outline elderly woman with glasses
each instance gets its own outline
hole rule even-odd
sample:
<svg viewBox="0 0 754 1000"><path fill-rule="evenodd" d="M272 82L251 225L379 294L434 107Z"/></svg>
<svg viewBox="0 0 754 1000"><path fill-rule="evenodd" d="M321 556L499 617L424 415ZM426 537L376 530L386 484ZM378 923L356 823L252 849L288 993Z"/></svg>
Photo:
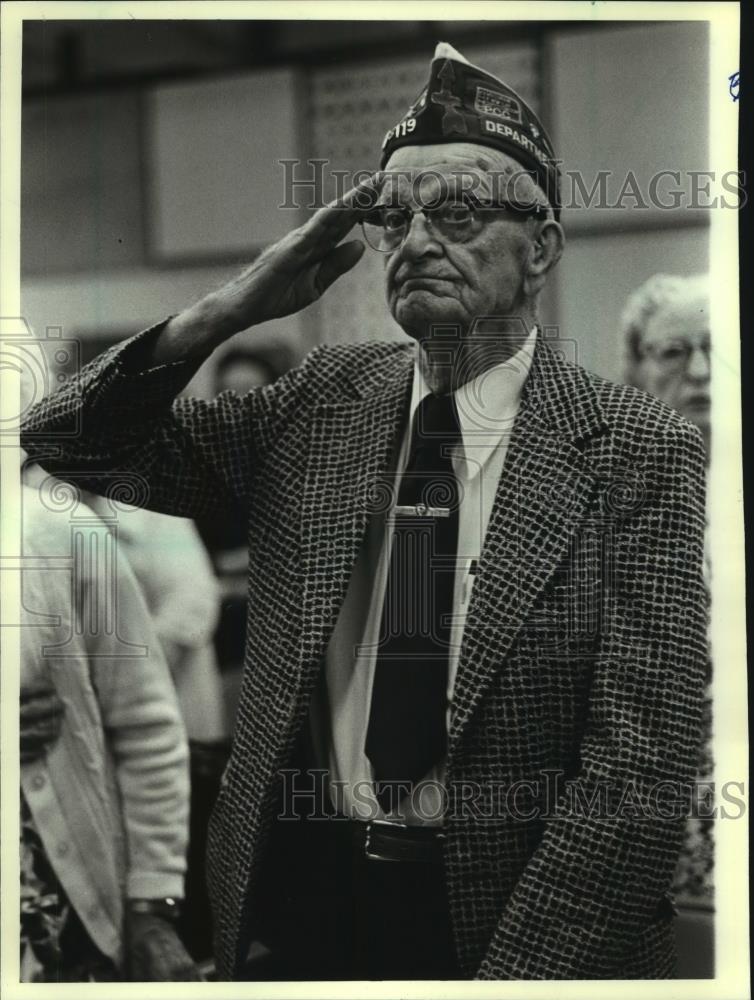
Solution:
<svg viewBox="0 0 754 1000"><path fill-rule="evenodd" d="M626 381L653 394L677 410L702 431L708 454L710 443L710 342L709 283L706 275L680 276L656 274L632 293L623 312L622 325L626 356Z"/></svg>

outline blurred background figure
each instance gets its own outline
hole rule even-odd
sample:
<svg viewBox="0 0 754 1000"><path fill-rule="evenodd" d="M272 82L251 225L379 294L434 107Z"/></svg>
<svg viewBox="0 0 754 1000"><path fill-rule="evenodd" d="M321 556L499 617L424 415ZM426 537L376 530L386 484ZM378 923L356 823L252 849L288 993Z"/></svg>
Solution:
<svg viewBox="0 0 754 1000"><path fill-rule="evenodd" d="M256 345L247 347L238 345L232 347L221 355L216 364L215 371L216 395L229 389L241 395L253 388L271 383L291 366L292 360L285 349L285 345L281 344L264 353L260 352Z"/></svg>
<svg viewBox="0 0 754 1000"><path fill-rule="evenodd" d="M629 298L623 314L623 330L626 353L626 381L653 394L677 410L703 432L709 457L710 439L710 321L708 276L703 274L687 277L657 274L638 288Z"/></svg>
<svg viewBox="0 0 754 1000"><path fill-rule="evenodd" d="M213 637L218 623L220 594L209 557L193 522L185 519L164 515L118 502L116 510L110 500L82 490L82 500L109 525L117 522L118 550L126 557L139 585L172 676L187 733L191 740L208 741L222 739L228 735L228 725L213 645ZM35 463L25 463L22 480L28 486L49 490L55 481Z"/></svg>
<svg viewBox="0 0 754 1000"><path fill-rule="evenodd" d="M192 741L212 741L225 739L229 729L214 649L213 640L220 613L220 593L210 559L194 523L190 520L157 513L140 508L118 504L118 539L141 588L171 672L188 737ZM97 512L106 517L112 510L106 498L87 493L84 500Z"/></svg>
<svg viewBox="0 0 754 1000"><path fill-rule="evenodd" d="M246 621L246 579L248 567L248 553L246 515L240 508L235 508L223 520L206 518L197 523L200 536L210 554L221 597L221 610L214 638L215 648L224 686L226 710L231 720L235 714L243 664ZM255 388L270 384L296 364L296 355L287 339L276 337L252 346L237 342L219 356L214 369L214 395L229 391L241 395Z"/></svg>
<svg viewBox="0 0 754 1000"><path fill-rule="evenodd" d="M176 931L175 922L183 893L188 827L189 792L187 743L170 675L136 580L127 564L107 543L107 527L81 503L74 517L46 506L38 489L23 488L24 565L22 587L20 747L21 753L21 981L187 980L200 978Z"/></svg>
<svg viewBox="0 0 754 1000"><path fill-rule="evenodd" d="M710 416L710 328L709 283L707 274L688 276L656 274L634 291L627 301L621 320L626 363L625 381L649 392L661 399L699 427L704 437L709 462L711 439ZM677 928L680 967L690 976L714 976L713 958L714 934L713 922L714 892L714 821L708 816L714 804L711 793L700 796L704 804L699 814L688 818L684 843L674 881L674 891L679 913ZM697 778L701 789L711 788L713 783L711 668L710 662ZM709 584L711 570L708 555L704 565Z"/></svg>
<svg viewBox="0 0 754 1000"><path fill-rule="evenodd" d="M190 805L184 903L177 921L180 933L194 959L205 960L211 956L211 927L205 877L205 850L208 817L229 752L232 705L226 699L215 653L214 639L220 615L220 591L208 554L193 522L131 506L81 490L80 496L91 511L102 519L102 529L112 531L120 564L129 566L146 607L142 610L149 618L150 633L157 639L165 661L172 679L172 697L176 699L189 742L190 778ZM58 488L69 489L35 463L25 462L22 475L24 485L43 496Z"/></svg>

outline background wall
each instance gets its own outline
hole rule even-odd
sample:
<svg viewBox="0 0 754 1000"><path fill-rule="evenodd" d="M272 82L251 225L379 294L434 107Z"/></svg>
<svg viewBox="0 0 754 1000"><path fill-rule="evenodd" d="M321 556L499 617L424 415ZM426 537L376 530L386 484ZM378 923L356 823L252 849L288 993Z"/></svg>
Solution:
<svg viewBox="0 0 754 1000"><path fill-rule="evenodd" d="M305 219L307 210L279 209L284 196L282 159L327 158L329 171L375 167L382 138L424 83L435 41L450 40L471 59L501 76L541 113L567 171L579 171L589 189L600 169L614 172L607 191L614 201L629 169L644 187L657 169L704 170L707 164L707 29L703 23L600 25L580 23L270 22L26 22L24 40L22 235L23 301L26 316L40 334L51 325L83 340L83 356L178 309L234 273L267 243ZM621 378L618 317L628 292L658 270L687 273L707 267L707 222L704 212L631 208L621 209L573 208L563 211L569 246L543 301L543 321L558 327L584 365L611 378ZM271 342L284 337L299 358L317 341L402 336L384 307L380 258L371 254L317 306L254 334ZM210 373L206 367L195 381L194 391L209 391Z"/></svg>

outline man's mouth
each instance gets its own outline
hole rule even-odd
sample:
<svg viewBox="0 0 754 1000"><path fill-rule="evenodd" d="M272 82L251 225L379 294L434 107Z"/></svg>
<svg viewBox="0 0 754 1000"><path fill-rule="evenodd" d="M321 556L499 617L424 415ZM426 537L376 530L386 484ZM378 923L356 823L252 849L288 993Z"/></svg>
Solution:
<svg viewBox="0 0 754 1000"><path fill-rule="evenodd" d="M399 283L399 289L402 294L406 294L412 291L423 290L433 292L439 291L443 286L447 286L450 282L448 278L425 276L419 277L411 277L404 280Z"/></svg>

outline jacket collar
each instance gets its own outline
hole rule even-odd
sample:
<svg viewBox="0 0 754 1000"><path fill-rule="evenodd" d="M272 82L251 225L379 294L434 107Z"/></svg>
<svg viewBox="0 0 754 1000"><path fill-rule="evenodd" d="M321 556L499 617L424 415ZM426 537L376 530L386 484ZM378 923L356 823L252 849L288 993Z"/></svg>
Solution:
<svg viewBox="0 0 754 1000"><path fill-rule="evenodd" d="M569 441L576 442L600 433L607 425L590 375L582 368L564 358L564 351L572 342L549 342L539 327L532 363L522 391L521 406L529 418ZM349 386L356 398L366 399L375 395L382 395L399 386L408 391L416 347L413 342L379 345L380 350L364 365L349 376Z"/></svg>
<svg viewBox="0 0 754 1000"><path fill-rule="evenodd" d="M529 377L524 386L522 397L522 409L529 417L563 438L574 443L587 439L602 432L607 426L592 378L584 369L563 357L563 349L573 342L548 343L540 330Z"/></svg>

